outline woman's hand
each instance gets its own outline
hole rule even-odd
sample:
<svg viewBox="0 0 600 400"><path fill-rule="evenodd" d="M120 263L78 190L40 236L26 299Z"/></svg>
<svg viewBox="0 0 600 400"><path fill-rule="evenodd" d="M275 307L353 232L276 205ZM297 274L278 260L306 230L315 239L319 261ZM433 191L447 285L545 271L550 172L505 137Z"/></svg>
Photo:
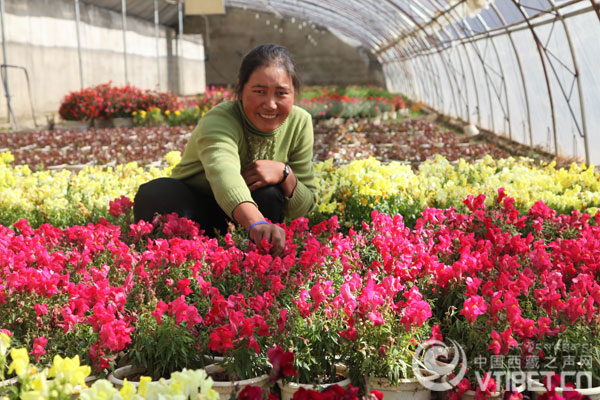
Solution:
<svg viewBox="0 0 600 400"><path fill-rule="evenodd" d="M258 160L243 168L242 172L242 176L251 191L267 186L279 184L283 178L283 173L285 166L283 162L268 160Z"/></svg>
<svg viewBox="0 0 600 400"><path fill-rule="evenodd" d="M286 235L284 229L276 225L268 223L263 223L252 225L257 222L265 221L264 217L253 203L247 202L242 202L233 211L233 218L249 232L249 238L258 246L264 237L272 246L269 253L275 257L280 255L284 251Z"/></svg>
<svg viewBox="0 0 600 400"><path fill-rule="evenodd" d="M266 186L279 184L281 189L286 197L291 197L297 184L296 178L290 167L289 174L283 183L280 183L284 177L284 169L286 164L282 162L269 160L258 160L243 168L242 172L242 176L251 191L253 191Z"/></svg>
<svg viewBox="0 0 600 400"><path fill-rule="evenodd" d="M267 240L272 246L269 253L274 257L280 256L284 250L286 234L283 228L273 224L260 224L253 227L250 232L250 238L256 245L260 245L263 238Z"/></svg>

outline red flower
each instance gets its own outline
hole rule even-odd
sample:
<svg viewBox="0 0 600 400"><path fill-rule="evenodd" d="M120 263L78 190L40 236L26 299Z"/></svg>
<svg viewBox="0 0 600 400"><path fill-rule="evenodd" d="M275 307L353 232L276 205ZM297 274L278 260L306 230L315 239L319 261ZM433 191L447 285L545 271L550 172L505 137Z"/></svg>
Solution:
<svg viewBox="0 0 600 400"><path fill-rule="evenodd" d="M271 382L275 382L280 379L287 377L300 375L295 369L293 365L294 355L292 352L285 352L278 344L277 346L270 348L267 352L269 360L273 367L269 379Z"/></svg>
<svg viewBox="0 0 600 400"><path fill-rule="evenodd" d="M373 390L369 393L373 396L378 400L383 400L384 398L384 394L376 390Z"/></svg>
<svg viewBox="0 0 600 400"><path fill-rule="evenodd" d="M242 389L238 395L238 400L261 400L263 397L263 389L257 386L248 385Z"/></svg>

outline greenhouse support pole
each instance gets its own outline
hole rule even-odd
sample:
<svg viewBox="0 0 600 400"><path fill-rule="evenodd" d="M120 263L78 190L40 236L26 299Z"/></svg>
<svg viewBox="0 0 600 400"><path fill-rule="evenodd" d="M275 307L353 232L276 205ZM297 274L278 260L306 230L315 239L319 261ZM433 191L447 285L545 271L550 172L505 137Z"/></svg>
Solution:
<svg viewBox="0 0 600 400"><path fill-rule="evenodd" d="M129 83L128 77L127 56L126 32L127 31L126 16L126 0L122 0L122 21L123 43L123 50L124 68L124 72L125 84Z"/></svg>
<svg viewBox="0 0 600 400"><path fill-rule="evenodd" d="M179 74L179 94L183 95L184 91L183 66L184 61L183 56L183 6L180 1L178 4L178 27L179 33L178 48L179 66L178 70Z"/></svg>
<svg viewBox="0 0 600 400"><path fill-rule="evenodd" d="M79 70L80 84L80 88L83 89L84 87L83 71L82 62L81 46L80 29L80 13L79 0L74 0L75 5L76 33L77 38L78 58Z"/></svg>
<svg viewBox="0 0 600 400"><path fill-rule="evenodd" d="M0 20L2 27L2 41L3 63L4 65L8 65L6 46L5 21L4 19L5 11L5 0L0 0ZM7 101L7 119L10 123L11 113L16 126L17 123L11 106L11 102L8 81L8 70L6 69L2 77L3 81L3 85L5 90L5 94Z"/></svg>
<svg viewBox="0 0 600 400"><path fill-rule="evenodd" d="M157 74L157 81L158 89L161 90L161 76L160 69L159 38L159 17L158 4L158 0L154 0L154 12L155 34L156 52Z"/></svg>

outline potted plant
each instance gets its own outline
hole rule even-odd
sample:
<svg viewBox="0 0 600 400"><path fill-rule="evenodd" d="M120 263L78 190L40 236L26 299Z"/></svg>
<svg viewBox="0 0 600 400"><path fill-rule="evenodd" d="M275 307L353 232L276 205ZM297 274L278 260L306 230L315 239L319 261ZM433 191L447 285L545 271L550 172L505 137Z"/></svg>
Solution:
<svg viewBox="0 0 600 400"><path fill-rule="evenodd" d="M339 304L334 305L335 293L339 293L340 287L335 289L333 280L326 280L327 276L322 275L311 282L307 282L307 289L300 288L286 314L285 327L278 340L283 348L293 353L293 365L298 374L279 381L283 398L290 399L299 388L310 389L320 391L332 385L347 387L350 383L347 367L343 356L342 337L340 333L344 330L348 318ZM335 275L335 267L325 273Z"/></svg>
<svg viewBox="0 0 600 400"><path fill-rule="evenodd" d="M423 387L415 377L414 365L413 361L417 347L431 336L430 318L432 314L429 304L424 300L416 287L404 291L398 290L403 286L391 284L388 278L386 283L368 280L357 298L357 309L350 321L349 327L342 332L349 371L354 384L369 391L376 390L384 394L385 399L402 399L425 400L430 398L430 389ZM394 302L401 294L403 299Z"/></svg>
<svg viewBox="0 0 600 400"><path fill-rule="evenodd" d="M164 314L160 319L160 325L152 314L146 310L139 314L132 337L132 343L124 357L119 362L119 368L112 372L112 381L120 385L123 378L127 377L129 381L135 381L134 376L148 376L155 380L162 378L168 379L172 372L182 370L183 368L194 369L205 366L202 353L197 344L197 339L187 327L187 322L176 323L175 318Z"/></svg>
<svg viewBox="0 0 600 400"><path fill-rule="evenodd" d="M66 129L89 129L91 122L96 116L99 110L96 104L97 98L96 92L91 88L87 88L79 91L74 91L67 94L63 99L59 108L58 113L63 121L62 124Z"/></svg>

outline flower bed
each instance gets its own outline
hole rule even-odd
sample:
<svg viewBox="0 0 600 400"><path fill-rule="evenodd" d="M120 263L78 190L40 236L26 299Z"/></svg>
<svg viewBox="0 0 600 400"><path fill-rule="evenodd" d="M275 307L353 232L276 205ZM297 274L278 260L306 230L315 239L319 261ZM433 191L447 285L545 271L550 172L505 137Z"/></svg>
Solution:
<svg viewBox="0 0 600 400"><path fill-rule="evenodd" d="M407 120L376 125L359 123L346 123L329 129L319 128L315 130L315 159L321 161L332 159L337 163L345 163L364 158L373 157L384 162L396 160L416 165L439 154L451 161L455 161L462 158L468 161L474 161L489 155L496 159L509 157L508 152L494 144L473 140L450 131L441 129L438 125L422 120Z"/></svg>
<svg viewBox="0 0 600 400"><path fill-rule="evenodd" d="M557 168L552 164L537 164L527 159L514 159L494 160L488 157L474 163L462 161L452 164L442 156L425 162L415 172L409 165L396 162L385 164L371 158L337 166L330 160L316 164L318 195L317 207L309 217L313 223L337 215L343 227L358 226L368 218L373 208L386 213L404 215L406 225L412 226L425 207L454 207L464 210L462 200L472 193L483 193L491 197L499 187L504 187L515 200L519 210L524 212L538 200L542 200L550 207L562 213L568 213L574 210L584 210L594 215L600 205L600 176L590 167L574 164L568 169ZM9 226L21 218L28 219L35 228L45 221L59 227L79 223L96 222L99 218L108 216L108 204L111 199L124 195L133 198L138 186L152 178L169 175L171 169L180 159L180 152L171 152L166 156L165 168L154 167L144 168L135 163L110 167L86 167L77 172L61 171L33 171L28 167L13 166L11 153L0 153L0 223Z"/></svg>
<svg viewBox="0 0 600 400"><path fill-rule="evenodd" d="M169 92L162 92L140 89L132 86L114 87L111 82L68 93L62 101L58 111L60 117L64 120L82 120L103 119L121 117L131 117L134 111L147 109L153 106L162 110L177 109L180 103L177 97Z"/></svg>
<svg viewBox="0 0 600 400"><path fill-rule="evenodd" d="M20 219L26 219L35 227L47 222L60 227L78 224L85 224L92 221L97 222L99 218L108 216L109 203L112 199L125 195L132 198L140 184L157 177L168 175L170 170L180 159L179 152L166 154L165 160L171 165L164 168L142 168L135 162L113 167L86 167L74 173L67 170L53 171L44 170L33 171L27 166L11 166L12 156L8 153L0 153L0 224L9 226Z"/></svg>
<svg viewBox="0 0 600 400"><path fill-rule="evenodd" d="M117 165L135 162L142 166L156 165L164 160L164 155L171 151L183 151L191 134L193 126L183 126L175 127L162 126L158 127L147 127L77 130L15 132L5 132L0 135L0 152L9 150L14 158L13 165L26 165L33 171L50 167L63 167L72 169L78 167L100 165Z"/></svg>
<svg viewBox="0 0 600 400"><path fill-rule="evenodd" d="M108 368L123 349L136 361L166 374L172 368L201 363L203 354L225 354L227 372L242 378L268 372L267 352L278 345L294 353L294 370L311 378L326 377L338 361L347 364L355 376L370 370L392 379L412 373L407 365L418 341L432 337L459 341L465 348L470 368L459 390L475 385L478 374L494 373L494 367L475 363L475 358L496 355L534 355L530 349L555 357L588 355L581 348L569 355L559 344L583 338L591 347L593 382L598 383L600 276L600 213L593 218L585 214L559 215L539 201L522 215L502 189L487 207L485 195L467 197L464 214L453 209L425 209L413 230L405 227L401 217L372 212L371 221L343 234L335 217L311 227L305 218L286 224L286 247L282 257L270 257L266 241L258 248L246 240L244 232L236 231L219 240L206 238L191 222L172 216L130 226L129 203L122 200L113 204L110 221L61 229L46 224L35 230L21 220L12 229L1 227L0 326L12 332L15 343L32 348L43 364L55 353L89 359L96 370ZM496 382L489 379L484 390L494 390ZM519 364L519 372L534 368Z"/></svg>

